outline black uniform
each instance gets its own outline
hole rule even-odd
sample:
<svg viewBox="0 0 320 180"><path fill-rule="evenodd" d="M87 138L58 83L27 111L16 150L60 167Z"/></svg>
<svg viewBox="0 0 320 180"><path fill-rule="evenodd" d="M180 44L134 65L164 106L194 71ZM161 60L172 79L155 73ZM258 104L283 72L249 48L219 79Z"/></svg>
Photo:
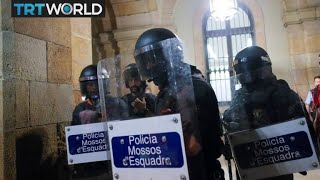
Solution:
<svg viewBox="0 0 320 180"><path fill-rule="evenodd" d="M130 118L141 118L153 115L154 113L155 104L155 100L156 96L150 93L145 93L145 89L147 86L146 81L141 79L136 63L132 63L128 65L124 69L123 73L123 77L125 84L126 88L130 89L130 93L123 96L122 98L126 103L128 107L128 110ZM145 100L145 106L143 109L140 107L136 106L135 101L137 98L141 101Z"/></svg>
<svg viewBox="0 0 320 180"><path fill-rule="evenodd" d="M99 108L99 100L98 102L99 97L97 77L97 65L89 65L83 69L79 77L80 87L82 95L86 96L86 100L78 104L75 108L72 114L72 118L71 125L81 125L80 114L82 111L89 110L97 112L95 117L93 117L89 123L101 122L101 114ZM74 164L72 171L72 178L74 179L92 177L106 177L107 179L111 179L111 167L110 162L106 161L102 161L98 162L94 162L79 164ZM89 92L87 88L88 84L94 84L96 87L94 91Z"/></svg>
<svg viewBox="0 0 320 180"><path fill-rule="evenodd" d="M140 74L143 78L153 82L158 86L160 91L157 95L155 113L158 115L180 113L186 149L189 175L191 180L201 180L224 179L224 173L217 158L221 155L220 150L224 144L220 138L221 133L219 113L216 96L213 90L200 74L198 69L191 67L194 73L192 76L190 72L190 65L183 62L183 48L179 40L175 34L168 30L163 28L156 28L145 31L138 39L135 48L135 58Z"/></svg>
<svg viewBox="0 0 320 180"><path fill-rule="evenodd" d="M221 156L221 150L224 146L221 138L222 134L221 121L220 119L217 99L213 89L204 79L198 76L192 76L195 98L197 109L197 113L198 119L201 135L201 139L204 155L208 175L209 179L224 179L224 173L221 167L220 163L217 159Z"/></svg>
<svg viewBox="0 0 320 180"><path fill-rule="evenodd" d="M85 110L89 110L96 111L97 109L96 105L94 105L94 102L89 99L87 99L87 100L80 103L76 106L72 114L72 118L71 125L80 125L81 123L79 115L80 113L81 112ZM98 118L97 117L96 122L98 122Z"/></svg>
<svg viewBox="0 0 320 180"><path fill-rule="evenodd" d="M224 120L226 127L229 132L239 131L247 129L255 129L260 127L301 117L305 117L305 114L302 107L303 107L302 102L298 94L291 90L286 81L282 80L278 80L277 81L275 77L270 79L268 83L262 82L255 84L255 88L251 91L245 86L240 89L236 92L233 100L232 100L230 108L224 113Z"/></svg>
<svg viewBox="0 0 320 180"><path fill-rule="evenodd" d="M146 93L141 97L139 97L135 96L131 93L126 95L121 98L125 101L128 106L128 109L130 118L142 118L148 116L148 114L154 113L155 106L155 102L156 96L152 94L148 93ZM140 100L143 98L145 98L146 104L146 109L142 111L140 111L136 109L132 106L132 103L136 100L134 99L139 98Z"/></svg>
<svg viewBox="0 0 320 180"><path fill-rule="evenodd" d="M303 109L303 102L297 93L290 89L290 88L286 81L282 80L277 80L275 75L272 72L271 61L266 51L260 47L256 46L252 46L244 49L236 55L233 65L235 71L238 79L242 86L240 89L235 92L230 108L225 111L223 116L224 126L228 133L251 129L256 129L261 127L302 117L306 118L308 123L310 123L309 118ZM268 178L270 180L289 180L293 179L293 174L279 176Z"/></svg>
<svg viewBox="0 0 320 180"><path fill-rule="evenodd" d="M110 171L110 164L106 161L102 161L100 162L94 162L74 165L72 172L72 177L75 178L95 177L103 174L108 173L108 168ZM81 125L80 117L79 116L80 112L84 111L85 110L89 110L96 111L97 109L93 102L91 100L87 99L87 100L82 102L76 106L73 112L72 117L71 125ZM98 117L95 122L99 122Z"/></svg>
<svg viewBox="0 0 320 180"><path fill-rule="evenodd" d="M156 113L160 115L165 114L181 113L182 124L185 137L192 134L196 136L202 147L202 151L198 155L191 157L192 156L187 156L190 179L195 179L193 180L202 179L224 179L224 173L221 167L220 163L217 159L221 156L221 150L223 146L223 143L221 139L222 134L221 123L216 95L211 87L198 73L192 72L192 76L193 90L188 85L180 87L176 92L166 86L161 89L157 96L156 103ZM196 106L196 110L194 110L192 99L188 97L191 89L194 93ZM180 95L184 98L179 98Z"/></svg>

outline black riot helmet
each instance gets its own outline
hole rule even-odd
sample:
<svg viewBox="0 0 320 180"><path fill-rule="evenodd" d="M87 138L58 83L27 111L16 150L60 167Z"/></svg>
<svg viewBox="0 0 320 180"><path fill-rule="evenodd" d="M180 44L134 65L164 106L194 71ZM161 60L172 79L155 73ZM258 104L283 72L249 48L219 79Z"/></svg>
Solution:
<svg viewBox="0 0 320 180"><path fill-rule="evenodd" d="M140 80L141 82L141 87L144 88L146 87L146 81L141 80L141 78L136 64L134 63L130 63L132 64L127 65L124 70L123 72L123 76L125 83L126 87L129 88L130 88L129 85L129 81L135 79Z"/></svg>
<svg viewBox="0 0 320 180"><path fill-rule="evenodd" d="M97 66L95 65L88 65L82 70L79 79L80 85L80 89L83 96L85 96L85 97L93 100L97 100L99 97L98 79L97 74Z"/></svg>
<svg viewBox="0 0 320 180"><path fill-rule="evenodd" d="M136 43L135 48L134 56L141 76L144 80L154 81L155 85L164 85L168 78L168 69L175 69L171 66L179 66L179 63L182 62L183 58L182 46L179 39L174 33L167 29L161 28L155 28L148 30L141 34Z"/></svg>
<svg viewBox="0 0 320 180"><path fill-rule="evenodd" d="M242 50L237 54L233 63L233 67L239 80L241 84L247 84L256 82L259 80L264 80L268 78L273 77L271 65L272 64L268 54L264 49L258 46L252 46L245 48Z"/></svg>

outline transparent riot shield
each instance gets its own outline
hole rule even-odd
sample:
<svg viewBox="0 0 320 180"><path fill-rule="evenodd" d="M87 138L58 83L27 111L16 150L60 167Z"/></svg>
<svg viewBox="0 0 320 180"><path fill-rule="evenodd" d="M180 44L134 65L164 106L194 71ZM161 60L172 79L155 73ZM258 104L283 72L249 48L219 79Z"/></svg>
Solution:
<svg viewBox="0 0 320 180"><path fill-rule="evenodd" d="M79 124L75 124L65 127L67 147L68 163L72 169L72 179L90 178L105 179L112 179L110 157L110 150L108 141L107 126L105 120L108 113L106 105L110 105L105 103L106 99L101 97L107 97L111 89L109 85L111 80L111 69L114 70L114 66L102 66L105 68L100 68L101 64L97 65L90 65L86 67L88 71L84 71L87 75L84 81L83 87L88 91L91 91L94 96L86 96L86 100L80 103L75 109L73 116L80 119ZM116 117L116 112L112 114ZM114 102L113 100L108 102Z"/></svg>
<svg viewBox="0 0 320 180"><path fill-rule="evenodd" d="M271 66L265 66L256 70L240 74L231 78L230 81L233 91L231 105L223 114L223 124L239 174L242 179L259 179L284 175L290 176L294 173L307 171L317 169L319 165L318 153L318 149L312 124L304 108L304 104L299 96L289 86L285 80L277 80L271 70Z"/></svg>
<svg viewBox="0 0 320 180"><path fill-rule="evenodd" d="M127 104L123 101L122 96L124 88L123 83L121 79L121 74L120 61L121 57L120 55L113 58L105 59L98 62L98 81L99 85L100 103L100 108L102 119L105 122L109 120L120 120L127 119L129 117Z"/></svg>
<svg viewBox="0 0 320 180"><path fill-rule="evenodd" d="M193 169L195 174L196 169L200 172L198 177L207 175L202 173L203 168L206 164L204 160L205 156L201 153L207 146L201 146L202 141L208 140L201 136L196 111L196 107L190 65L183 63L183 57L181 46L178 45L179 41L168 39L148 50L145 49L140 52L136 52L137 67L139 71L139 75L138 79L132 78L127 79L125 73L128 66L116 62L122 58L119 56L113 60L104 60L100 61L98 66L102 75L109 78L100 78L103 83L99 83L100 89L100 97L105 97L101 101L105 105L102 109L103 116L107 122L109 141L111 154L113 177L117 179L189 179L189 174L188 167ZM144 82L148 80L153 81L158 87L160 91L152 102L146 99L151 95L138 96L133 90L137 88L131 88L136 81L140 81ZM204 164L194 163L188 164L187 158L190 157L199 158L197 162L202 161ZM132 109L136 108L145 113L143 117L139 116ZM115 113L124 112L125 116L114 116L112 109L117 109ZM119 106L120 103L113 103L114 98L124 102L125 106ZM137 101L139 105L146 103L142 110L137 107ZM146 108L150 102L154 104L152 108Z"/></svg>

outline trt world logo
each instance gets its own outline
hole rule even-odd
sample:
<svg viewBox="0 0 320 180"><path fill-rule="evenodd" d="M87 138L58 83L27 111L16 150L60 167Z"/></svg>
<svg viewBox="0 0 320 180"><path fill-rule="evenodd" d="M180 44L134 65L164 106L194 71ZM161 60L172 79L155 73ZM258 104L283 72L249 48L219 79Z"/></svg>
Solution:
<svg viewBox="0 0 320 180"><path fill-rule="evenodd" d="M12 17L94 17L105 17L105 0L27 0L29 1L23 0L12 0Z"/></svg>

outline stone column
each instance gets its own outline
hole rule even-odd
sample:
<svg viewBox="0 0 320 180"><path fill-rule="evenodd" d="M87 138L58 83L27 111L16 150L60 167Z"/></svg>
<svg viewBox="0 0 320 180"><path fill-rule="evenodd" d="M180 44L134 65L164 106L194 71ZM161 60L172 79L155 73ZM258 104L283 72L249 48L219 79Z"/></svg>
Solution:
<svg viewBox="0 0 320 180"><path fill-rule="evenodd" d="M44 178L44 171L47 176L57 177L64 173L58 173L57 165L58 153L60 150L59 145L64 139L58 135L58 127L62 124L67 124L71 121L72 103L72 67L71 44L71 30L70 19L66 18L14 18L15 32L15 44L14 48L15 52L15 67L13 71L15 75L16 87L16 92L15 111L11 113L16 114L15 125L16 138L15 140L16 148L11 150L16 154L17 179L24 178ZM25 171L24 168L29 168L29 171Z"/></svg>
<svg viewBox="0 0 320 180"><path fill-rule="evenodd" d="M140 34L144 31L143 29L137 30L132 29L130 30L118 30L114 31L114 37L117 42L117 47L118 45L121 60L120 61L119 68L121 69L121 73L125 67L129 64L131 63L135 63L133 52L134 52L134 48L136 41ZM124 89L122 89L123 95L130 92L125 87Z"/></svg>
<svg viewBox="0 0 320 180"><path fill-rule="evenodd" d="M118 52L118 48L116 43L114 39L113 38L113 34L114 33L110 32L99 33L99 43L100 53L98 57L99 57L99 60L107 58L113 58Z"/></svg>
<svg viewBox="0 0 320 180"><path fill-rule="evenodd" d="M0 179L3 180L15 179L15 170L16 172L15 163L15 101L16 101L15 90L16 90L13 70L15 69L14 56L15 53L14 48L14 31L13 20L11 17L11 1L7 0L1 0L0 3L0 45Z"/></svg>
<svg viewBox="0 0 320 180"><path fill-rule="evenodd" d="M58 153L58 132L57 127L59 123L71 121L72 103L72 74L71 67L72 63L71 52L71 41L70 20L65 18L63 19L37 18L11 18L11 1L1 0L0 5L1 34L0 49L1 54L0 59L0 180L8 180L26 178L46 178L39 175L46 172L48 176L53 175L58 176L57 170L54 166Z"/></svg>
<svg viewBox="0 0 320 180"><path fill-rule="evenodd" d="M137 39L144 31L153 27L166 27L170 29L176 29L173 25L173 14L174 8L177 2L176 0L165 2L154 0L111 0L110 3L113 11L111 16L107 18L105 22L112 22L108 25L104 23L104 32L99 34L100 42L103 46L105 53L103 58L107 58L111 57L115 54L121 53L121 60L119 68L123 69L127 65L135 62L133 53L135 44ZM151 88L154 93L158 93L158 88L151 84ZM123 92L124 93L128 92L126 88ZM117 23L112 25L111 25L113 21Z"/></svg>
<svg viewBox="0 0 320 180"><path fill-rule="evenodd" d="M74 99L73 103L73 107L75 107L81 100L81 95L79 81L79 77L82 70L82 69L88 65L93 64L92 53L92 38L91 23L91 19L89 18L73 18L71 21L71 36L72 58L72 77L73 95Z"/></svg>
<svg viewBox="0 0 320 180"><path fill-rule="evenodd" d="M286 12L283 17L284 22L284 26L287 28L289 44L289 52L291 60L291 64L294 81L294 85L297 91L302 98L305 99L307 94L308 90L313 87L313 79L315 75L320 75L320 68L318 62L318 56L320 53L320 19L320 7L314 7L312 8L299 9L295 11Z"/></svg>

